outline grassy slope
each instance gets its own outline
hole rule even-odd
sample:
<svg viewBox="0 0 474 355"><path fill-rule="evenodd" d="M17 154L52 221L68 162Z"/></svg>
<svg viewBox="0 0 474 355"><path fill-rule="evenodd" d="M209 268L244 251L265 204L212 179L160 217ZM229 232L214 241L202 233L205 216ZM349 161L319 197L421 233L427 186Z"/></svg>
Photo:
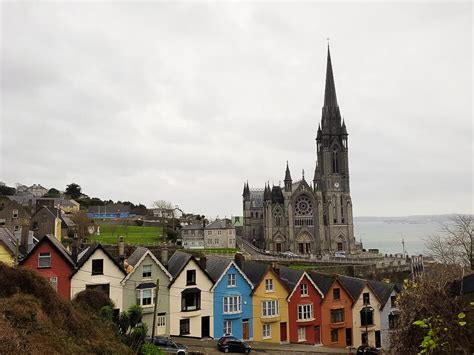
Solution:
<svg viewBox="0 0 474 355"><path fill-rule="evenodd" d="M131 226L104 224L100 224L100 236L89 236L89 241L98 242L106 244L113 244L117 243L119 235L125 237L125 242L129 244L138 244L142 245L158 243L161 239L162 231L162 227L150 227L130 225Z"/></svg>

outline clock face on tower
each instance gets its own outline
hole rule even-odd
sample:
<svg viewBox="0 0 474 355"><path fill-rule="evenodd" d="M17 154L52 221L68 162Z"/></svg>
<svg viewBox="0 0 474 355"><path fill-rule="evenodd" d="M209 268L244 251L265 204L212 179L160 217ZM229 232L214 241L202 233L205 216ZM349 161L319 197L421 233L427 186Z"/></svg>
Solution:
<svg viewBox="0 0 474 355"><path fill-rule="evenodd" d="M334 185L335 188L339 188L339 186L340 186L338 182L335 182Z"/></svg>

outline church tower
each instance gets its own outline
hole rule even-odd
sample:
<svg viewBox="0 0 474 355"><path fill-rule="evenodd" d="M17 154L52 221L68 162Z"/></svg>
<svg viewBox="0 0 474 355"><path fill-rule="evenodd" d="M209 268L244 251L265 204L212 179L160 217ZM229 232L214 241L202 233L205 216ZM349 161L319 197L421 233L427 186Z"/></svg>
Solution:
<svg viewBox="0 0 474 355"><path fill-rule="evenodd" d="M353 230L352 204L350 194L348 154L348 135L345 123L341 116L337 100L330 50L328 45L325 91L321 122L318 128L316 140L317 150L317 160L313 182L314 190L322 192L322 202L323 226L322 230L324 235L320 235L322 250L330 252L339 251L349 252L355 250L355 242Z"/></svg>

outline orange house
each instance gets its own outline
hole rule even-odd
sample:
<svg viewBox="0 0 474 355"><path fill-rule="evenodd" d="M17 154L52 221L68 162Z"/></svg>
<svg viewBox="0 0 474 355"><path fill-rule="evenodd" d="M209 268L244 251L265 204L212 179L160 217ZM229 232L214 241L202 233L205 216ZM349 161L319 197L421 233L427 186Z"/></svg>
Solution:
<svg viewBox="0 0 474 355"><path fill-rule="evenodd" d="M353 300L348 292L335 276L314 272L310 272L309 275L324 295L321 305L321 339L323 345L333 347L344 347L353 345L353 335L352 326L353 322L352 315L352 308Z"/></svg>

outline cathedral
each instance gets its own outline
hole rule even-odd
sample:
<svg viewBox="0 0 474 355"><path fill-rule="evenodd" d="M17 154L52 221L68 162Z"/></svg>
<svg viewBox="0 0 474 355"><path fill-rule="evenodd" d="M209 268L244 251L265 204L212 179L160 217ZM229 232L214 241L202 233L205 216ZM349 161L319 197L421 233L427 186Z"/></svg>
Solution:
<svg viewBox="0 0 474 355"><path fill-rule="evenodd" d="M263 189L250 188L248 182L244 184L243 195L244 237L258 246L275 253L289 251L302 255L318 255L342 251L349 253L355 251L355 241L353 227L352 205L349 186L348 135L345 123L342 119L337 101L330 51L328 46L325 90L321 121L318 128L316 138L316 149L317 159L313 181L306 181L304 173L300 181L293 181L289 166L287 162L283 186L271 186L267 183Z"/></svg>

